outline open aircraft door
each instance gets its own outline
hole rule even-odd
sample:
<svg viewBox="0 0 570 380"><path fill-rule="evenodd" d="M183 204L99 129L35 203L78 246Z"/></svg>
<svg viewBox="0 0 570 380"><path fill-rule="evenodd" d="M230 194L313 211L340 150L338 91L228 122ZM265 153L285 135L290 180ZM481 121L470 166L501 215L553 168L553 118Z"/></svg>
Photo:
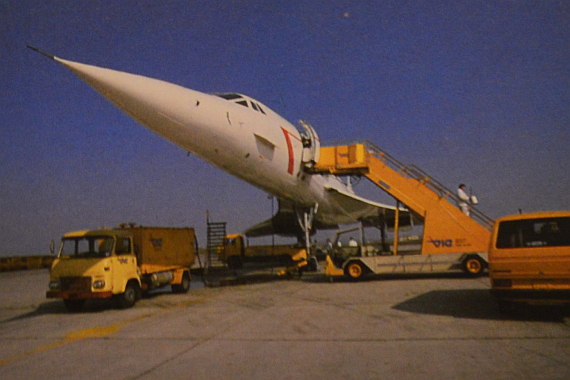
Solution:
<svg viewBox="0 0 570 380"><path fill-rule="evenodd" d="M313 127L307 122L303 120L300 120L300 126L303 128L300 130L303 144L303 149L302 162L303 168L307 168L311 169L319 160L320 156L320 141L318 137L317 133Z"/></svg>

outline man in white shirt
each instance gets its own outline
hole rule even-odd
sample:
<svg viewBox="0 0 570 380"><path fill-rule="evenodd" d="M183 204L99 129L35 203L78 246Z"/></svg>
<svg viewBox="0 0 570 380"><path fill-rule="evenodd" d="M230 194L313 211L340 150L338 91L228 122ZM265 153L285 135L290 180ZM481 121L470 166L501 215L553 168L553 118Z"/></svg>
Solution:
<svg viewBox="0 0 570 380"><path fill-rule="evenodd" d="M467 195L465 191L466 187L466 185L464 184L460 184L458 190L457 189L457 194L460 200L458 204L459 207L465 215L469 216L470 214L470 209L469 202L471 201L471 197Z"/></svg>

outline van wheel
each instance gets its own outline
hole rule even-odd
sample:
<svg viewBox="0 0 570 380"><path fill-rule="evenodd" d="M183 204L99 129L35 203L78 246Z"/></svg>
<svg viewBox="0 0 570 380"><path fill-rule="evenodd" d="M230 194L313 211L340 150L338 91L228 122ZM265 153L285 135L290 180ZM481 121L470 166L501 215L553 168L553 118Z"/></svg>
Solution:
<svg viewBox="0 0 570 380"><path fill-rule="evenodd" d="M474 255L475 256L469 256L462 262L464 272L471 276L477 276L481 275L486 265L484 261L478 256Z"/></svg>
<svg viewBox="0 0 570 380"><path fill-rule="evenodd" d="M117 301L118 299L118 304L119 308L124 309L132 307L140 297L139 296L140 289L139 291L138 283L136 286L134 282L129 282L126 287L125 292L119 295Z"/></svg>
<svg viewBox="0 0 570 380"><path fill-rule="evenodd" d="M66 308L69 312L77 312L81 311L84 306L86 302L86 300L80 299L81 300L76 300L64 299L64 304Z"/></svg>
<svg viewBox="0 0 570 380"><path fill-rule="evenodd" d="M190 277L188 273L189 272L184 272L183 277L182 275L182 280L181 284L173 285L172 284L172 289L173 293L186 293L189 291L190 287Z"/></svg>
<svg viewBox="0 0 570 380"><path fill-rule="evenodd" d="M354 280L358 280L362 278L364 273L364 271L363 267L361 263L356 261L352 261L354 262L349 263L345 269L345 273L350 279Z"/></svg>

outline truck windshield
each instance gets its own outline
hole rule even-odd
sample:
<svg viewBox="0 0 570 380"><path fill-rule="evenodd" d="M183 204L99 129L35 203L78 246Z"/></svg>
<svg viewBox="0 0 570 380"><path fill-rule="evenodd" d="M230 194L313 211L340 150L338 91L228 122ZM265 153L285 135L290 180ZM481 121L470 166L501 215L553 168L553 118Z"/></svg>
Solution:
<svg viewBox="0 0 570 380"><path fill-rule="evenodd" d="M107 236L88 236L90 237L78 238L67 238L62 240L62 248L60 256L65 256L78 258L93 257L107 257L111 255L114 243L114 238Z"/></svg>

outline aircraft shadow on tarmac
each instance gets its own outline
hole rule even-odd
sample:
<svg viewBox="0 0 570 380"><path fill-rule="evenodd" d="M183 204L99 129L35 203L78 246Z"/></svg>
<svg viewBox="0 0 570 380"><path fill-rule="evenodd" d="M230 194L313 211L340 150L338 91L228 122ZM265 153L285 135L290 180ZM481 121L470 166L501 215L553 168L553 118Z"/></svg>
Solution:
<svg viewBox="0 0 570 380"><path fill-rule="evenodd" d="M450 316L456 318L494 320L510 320L534 322L568 322L569 311L568 307L553 305L528 305L524 304L514 305L512 309L507 312L499 311L498 302L491 296L489 289L460 289L456 290L436 290L428 292L393 306L395 310L424 314Z"/></svg>

